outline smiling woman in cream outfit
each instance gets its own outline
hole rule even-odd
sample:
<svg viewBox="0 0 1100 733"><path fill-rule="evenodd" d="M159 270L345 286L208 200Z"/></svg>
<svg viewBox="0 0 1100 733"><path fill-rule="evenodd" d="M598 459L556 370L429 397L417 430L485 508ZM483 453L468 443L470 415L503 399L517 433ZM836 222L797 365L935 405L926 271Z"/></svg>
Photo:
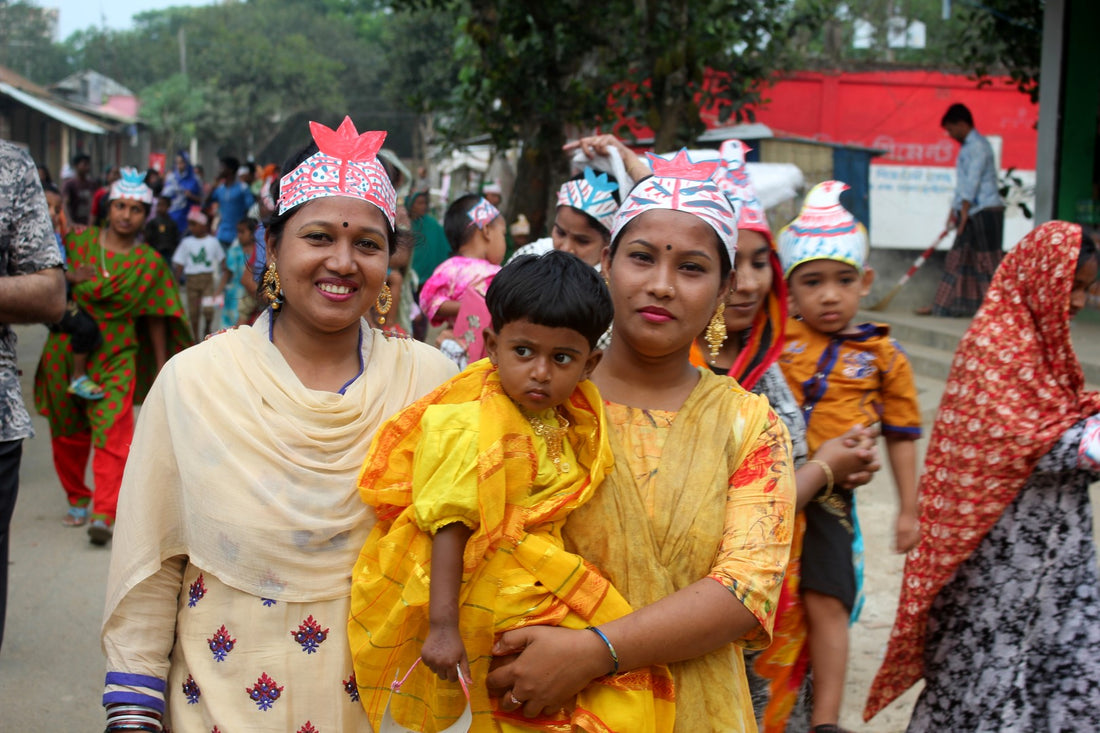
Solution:
<svg viewBox="0 0 1100 733"><path fill-rule="evenodd" d="M424 395L454 373L454 366L435 350L411 340L386 338L362 319L372 304L384 311L386 266L395 246L395 193L375 155L386 133L358 133L349 118L336 131L312 122L313 144L285 167L266 237L270 258L263 285L272 305L255 323L216 336L170 360L146 400L124 478L102 637L107 661L106 691L107 730L238 731L369 731L358 697L346 637L351 568L375 519L358 498L355 479L375 429L390 415Z"/></svg>

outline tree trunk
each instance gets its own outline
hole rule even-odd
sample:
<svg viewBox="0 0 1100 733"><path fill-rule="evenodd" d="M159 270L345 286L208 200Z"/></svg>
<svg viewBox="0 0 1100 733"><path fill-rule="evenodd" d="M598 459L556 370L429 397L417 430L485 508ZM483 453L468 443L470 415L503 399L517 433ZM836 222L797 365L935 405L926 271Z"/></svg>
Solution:
<svg viewBox="0 0 1100 733"><path fill-rule="evenodd" d="M556 201L557 188L568 176L568 162L561 148L565 141L563 130L541 124L526 134L521 144L521 152L517 166L516 181L510 205L506 214L510 223L521 213L525 214L530 223L532 240L546 235Z"/></svg>

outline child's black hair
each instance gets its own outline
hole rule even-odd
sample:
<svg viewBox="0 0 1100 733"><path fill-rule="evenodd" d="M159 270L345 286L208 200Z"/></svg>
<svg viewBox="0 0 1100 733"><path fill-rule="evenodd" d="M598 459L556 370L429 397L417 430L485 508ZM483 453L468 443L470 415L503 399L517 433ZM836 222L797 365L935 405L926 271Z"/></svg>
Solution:
<svg viewBox="0 0 1100 733"><path fill-rule="evenodd" d="M249 231L255 233L258 225L258 220L252 217L246 216L239 221L237 226L239 227L242 225L246 226Z"/></svg>
<svg viewBox="0 0 1100 733"><path fill-rule="evenodd" d="M460 248L469 240L476 228L468 214L483 198L480 194L470 193L461 196L450 204L444 216L444 232L450 246L452 254L457 254Z"/></svg>
<svg viewBox="0 0 1100 733"><path fill-rule="evenodd" d="M582 334L593 349L611 324L614 307L607 286L593 268L572 254L553 250L543 255L527 255L516 258L498 272L486 293L486 303L494 331L499 333L507 323L526 319L534 324L551 328L567 328Z"/></svg>

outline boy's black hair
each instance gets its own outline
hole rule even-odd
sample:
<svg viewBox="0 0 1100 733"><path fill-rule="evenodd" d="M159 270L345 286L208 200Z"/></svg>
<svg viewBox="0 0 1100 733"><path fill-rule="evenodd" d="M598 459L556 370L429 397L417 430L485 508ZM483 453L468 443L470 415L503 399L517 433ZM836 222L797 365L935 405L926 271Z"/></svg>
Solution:
<svg viewBox="0 0 1100 733"><path fill-rule="evenodd" d="M593 349L611 324L613 313L611 297L606 285L593 268L572 254L554 250L542 255L527 255L516 258L498 272L486 293L486 303L491 319L493 330L499 333L507 323L526 319L534 324L551 328L567 328L582 334Z"/></svg>
<svg viewBox="0 0 1100 733"><path fill-rule="evenodd" d="M71 160L71 164L74 168L82 162L84 161L91 162L91 156L87 153L80 152L72 156Z"/></svg>
<svg viewBox="0 0 1100 733"><path fill-rule="evenodd" d="M164 200L170 203L171 205L172 195L158 194L156 198L159 202L159 200Z"/></svg>
<svg viewBox="0 0 1100 733"><path fill-rule="evenodd" d="M476 228L468 214L483 198L480 194L470 193L461 196L450 204L444 216L444 232L450 246L452 254L457 254L462 245L468 241Z"/></svg>
<svg viewBox="0 0 1100 733"><path fill-rule="evenodd" d="M238 158L231 156L226 156L219 159L222 165L231 170L235 176L241 165Z"/></svg>
<svg viewBox="0 0 1100 733"><path fill-rule="evenodd" d="M975 127L972 115L968 107L960 103L955 103L949 107L941 119L940 126L943 127L949 123L965 122L971 127Z"/></svg>
<svg viewBox="0 0 1100 733"><path fill-rule="evenodd" d="M241 219L238 223L237 226L245 225L249 231L255 233L259 223L257 219L253 217L247 216Z"/></svg>

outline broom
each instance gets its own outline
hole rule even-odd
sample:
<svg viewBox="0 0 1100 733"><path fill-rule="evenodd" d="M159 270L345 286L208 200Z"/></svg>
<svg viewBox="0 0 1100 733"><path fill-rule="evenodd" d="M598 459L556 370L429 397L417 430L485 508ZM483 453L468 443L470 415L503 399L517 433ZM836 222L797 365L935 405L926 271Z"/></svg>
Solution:
<svg viewBox="0 0 1100 733"><path fill-rule="evenodd" d="M871 311L884 311L900 290L923 264L947 235L949 230L945 229L938 236L928 248L922 252L912 265L884 297L870 308Z"/></svg>

